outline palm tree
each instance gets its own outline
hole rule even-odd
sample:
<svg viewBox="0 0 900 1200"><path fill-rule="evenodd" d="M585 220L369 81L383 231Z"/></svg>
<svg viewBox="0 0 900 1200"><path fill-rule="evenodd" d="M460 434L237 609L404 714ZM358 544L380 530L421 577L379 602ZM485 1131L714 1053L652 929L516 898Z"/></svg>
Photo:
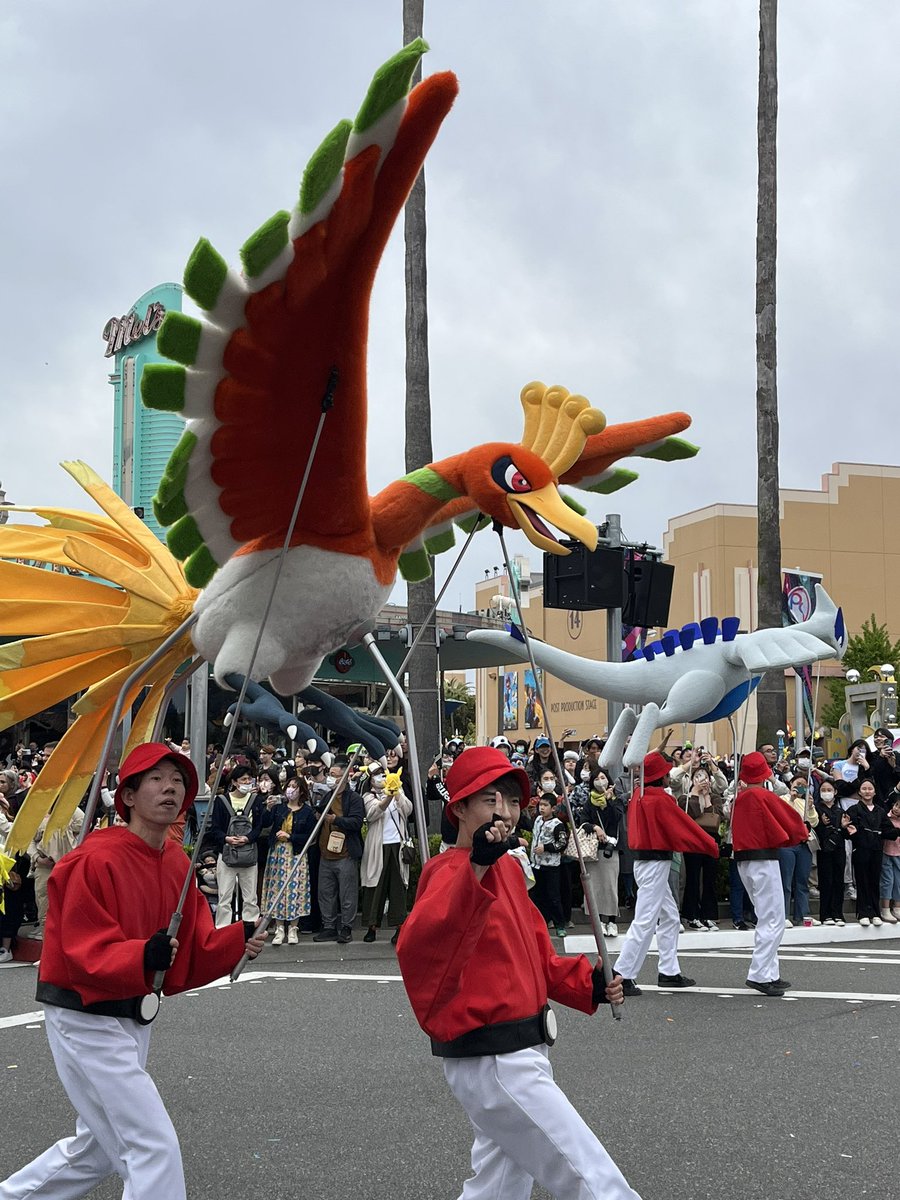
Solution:
<svg viewBox="0 0 900 1200"><path fill-rule="evenodd" d="M422 168L405 207L406 364L405 459L407 473L420 468L433 461L428 357L425 176ZM420 765L423 779L440 743L437 640L432 618L431 629L425 633L409 665L408 690L417 737ZM425 581L408 585L408 620L416 633L426 619L434 603L435 589L433 574ZM423 35L423 0L403 0L403 44ZM416 83L422 72L419 66L416 73Z"/></svg>
<svg viewBox="0 0 900 1200"><path fill-rule="evenodd" d="M778 88L777 83L777 0L760 0L759 40L758 143L758 195L757 216L756 319L758 494L758 575L757 602L759 627L781 626L782 593L779 494L779 431L776 372L777 133ZM783 671L772 671L765 675L757 691L758 733L770 741L786 721L786 697Z"/></svg>

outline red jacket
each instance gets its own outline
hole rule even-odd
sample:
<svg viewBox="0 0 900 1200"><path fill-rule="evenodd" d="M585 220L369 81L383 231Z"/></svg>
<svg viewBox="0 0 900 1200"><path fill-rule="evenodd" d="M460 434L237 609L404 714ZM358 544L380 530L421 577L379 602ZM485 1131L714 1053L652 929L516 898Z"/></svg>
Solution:
<svg viewBox="0 0 900 1200"><path fill-rule="evenodd" d="M808 831L804 822L791 804L767 789L760 787L749 787L739 792L734 800L732 820L732 835L734 851L777 849L798 845L808 840Z"/></svg>
<svg viewBox="0 0 900 1200"><path fill-rule="evenodd" d="M636 790L632 797L627 814L627 836L629 849L636 850L677 851L718 857L718 844L685 812L665 789L653 785L645 787L642 795Z"/></svg>
<svg viewBox="0 0 900 1200"><path fill-rule="evenodd" d="M521 866L506 854L477 881L467 850L452 849L431 859L423 869L413 910L403 925L396 952L407 993L419 1024L433 1040L447 1042L481 1026L535 1016L550 999L589 1014L596 1010L592 997L592 965L585 956L560 957L555 954L543 919L528 897Z"/></svg>
<svg viewBox="0 0 900 1200"><path fill-rule="evenodd" d="M83 845L65 855L53 869L48 879L49 905L40 966L40 980L79 993L84 1004L142 996L151 991L153 972L146 973L143 965L144 943L157 931L168 926L190 863L182 848L167 840L160 852L122 826L92 832ZM243 954L245 942L242 922L216 931L206 900L193 882L187 894L174 965L166 972L164 993L172 994L196 987L227 974Z"/></svg>

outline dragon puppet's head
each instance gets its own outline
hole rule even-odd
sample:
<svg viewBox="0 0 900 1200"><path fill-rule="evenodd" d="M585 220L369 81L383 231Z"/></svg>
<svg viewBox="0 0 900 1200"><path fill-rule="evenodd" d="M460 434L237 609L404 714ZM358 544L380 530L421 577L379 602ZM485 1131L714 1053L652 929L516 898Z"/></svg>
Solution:
<svg viewBox="0 0 900 1200"><path fill-rule="evenodd" d="M525 426L521 443L486 443L463 456L462 471L466 494L481 511L507 527L520 528L538 549L560 555L571 553L556 537L551 527L583 543L590 551L597 547L597 530L590 520L571 507L558 490L558 479L578 460L590 435L602 432L606 423L604 414L591 407L586 397L572 394L560 386L546 387L540 382L531 382L522 390L521 399L525 415Z"/></svg>

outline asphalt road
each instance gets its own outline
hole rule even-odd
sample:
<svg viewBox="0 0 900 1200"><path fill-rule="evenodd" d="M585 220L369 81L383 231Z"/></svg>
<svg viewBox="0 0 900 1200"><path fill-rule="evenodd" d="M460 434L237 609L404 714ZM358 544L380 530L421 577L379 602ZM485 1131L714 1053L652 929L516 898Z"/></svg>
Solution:
<svg viewBox="0 0 900 1200"><path fill-rule="evenodd" d="M796 999L768 1000L743 987L748 954L697 952L680 965L710 992L648 992L627 1004L623 1021L614 1022L605 1008L592 1019L557 1007L561 1035L551 1055L556 1077L644 1200L788 1200L844 1197L898 1200L894 1134L900 1042L900 952L856 944L807 953L793 950L782 958L782 973L795 983ZM194 1200L248 1197L323 1200L454 1200L468 1172L469 1128L411 1015L388 944L269 949L235 986L211 988L167 1000L154 1029L149 1065L181 1136L189 1194ZM36 1011L33 967L0 969L0 1063L5 1121L0 1146L0 1179L72 1129L73 1114L55 1074L41 1020L25 1018ZM111 1179L90 1194L98 1200L119 1198L122 1185ZM655 984L656 959L650 957L638 982Z"/></svg>

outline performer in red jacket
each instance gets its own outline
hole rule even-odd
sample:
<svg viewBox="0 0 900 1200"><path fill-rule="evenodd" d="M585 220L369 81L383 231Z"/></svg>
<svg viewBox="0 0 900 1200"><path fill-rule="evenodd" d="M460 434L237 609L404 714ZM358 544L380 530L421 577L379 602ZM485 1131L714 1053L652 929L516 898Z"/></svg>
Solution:
<svg viewBox="0 0 900 1200"><path fill-rule="evenodd" d="M78 1115L75 1135L61 1140L0 1185L0 1200L83 1195L114 1172L122 1177L129 1200L184 1200L185 1184L177 1135L146 1066L151 1023L160 1003L151 983L156 970L166 970L164 990L167 995L200 986L228 973L245 951L255 958L265 939L239 924L215 931L207 902L194 885L188 892L178 938L168 938L166 928L178 901L189 863L182 848L167 838L168 829L193 802L199 785L191 760L158 742L136 748L122 764L114 806L127 825L96 831L57 864L48 879L49 907L36 997L44 1003L48 1039L61 1081Z"/></svg>
<svg viewBox="0 0 900 1200"><path fill-rule="evenodd" d="M737 791L732 810L732 833L734 856L741 879L750 897L757 915L753 954L746 983L766 996L781 997L791 984L781 978L778 951L785 929L784 893L777 853L778 849L800 844L808 839L807 827L794 808L781 797L760 785L773 774L762 753L754 752L743 757L740 766L740 779L747 787Z"/></svg>
<svg viewBox="0 0 900 1200"><path fill-rule="evenodd" d="M583 956L560 958L554 953L545 923L528 896L521 867L506 851L518 844L513 835L522 807L530 802L529 776L494 748L481 747L462 752L446 775L448 819L459 828L456 845L429 861L423 870L413 911L401 928L397 950L404 983L418 1021L431 1040L433 1054L442 1058L445 1078L476 1129L471 1161L475 1175L464 1184L465 1200L520 1200L531 1195L533 1181L566 1200L638 1200L600 1142L554 1082L547 1049L555 1040L555 1020L547 998L591 1014L601 1000L622 1003L621 981L616 979L604 990L600 971Z"/></svg>
<svg viewBox="0 0 900 1200"><path fill-rule="evenodd" d="M634 854L634 873L638 891L634 918L625 936L616 967L617 973L622 975L624 996L638 996L642 994L635 981L648 952L655 932L659 955L658 987L683 988L693 986L696 981L681 974L677 953L680 919L678 907L669 885L670 867L674 851L697 853L718 857L718 845L676 802L666 789L671 764L660 754L654 751L645 757L643 767L645 786L643 792L635 791L628 808L628 843Z"/></svg>

